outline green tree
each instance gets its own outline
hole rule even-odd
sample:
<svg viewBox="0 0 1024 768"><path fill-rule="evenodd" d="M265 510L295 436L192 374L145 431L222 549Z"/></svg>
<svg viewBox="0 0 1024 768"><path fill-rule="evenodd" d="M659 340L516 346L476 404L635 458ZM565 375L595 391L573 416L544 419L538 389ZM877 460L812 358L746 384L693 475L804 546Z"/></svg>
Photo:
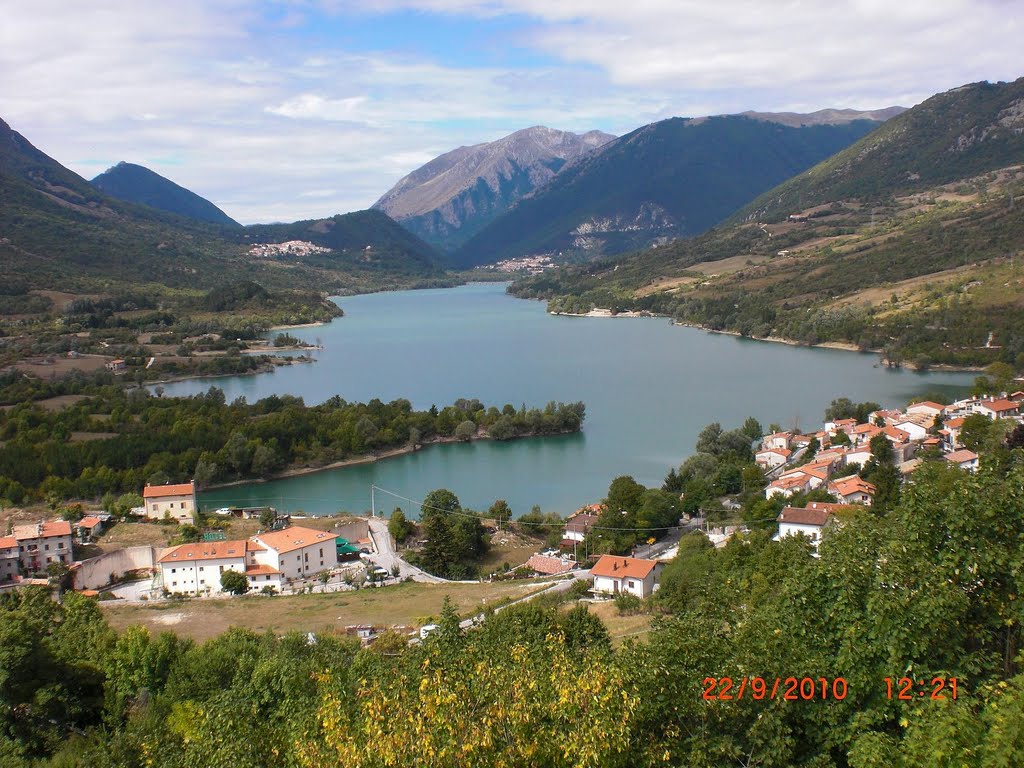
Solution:
<svg viewBox="0 0 1024 768"><path fill-rule="evenodd" d="M243 573L229 569L222 572L220 581L222 590L237 595L245 594L248 590L248 581Z"/></svg>
<svg viewBox="0 0 1024 768"><path fill-rule="evenodd" d="M477 426L473 421L468 419L459 423L455 429L454 436L459 440L464 441L468 441L477 434Z"/></svg>
<svg viewBox="0 0 1024 768"><path fill-rule="evenodd" d="M494 519L499 530L512 518L512 512L507 502L503 499L498 499L492 504L488 510L488 516Z"/></svg>
<svg viewBox="0 0 1024 768"><path fill-rule="evenodd" d="M388 524L388 529L389 533L396 543L401 544L415 531L415 525L412 521L408 520L404 512L400 507L396 507L391 514Z"/></svg>

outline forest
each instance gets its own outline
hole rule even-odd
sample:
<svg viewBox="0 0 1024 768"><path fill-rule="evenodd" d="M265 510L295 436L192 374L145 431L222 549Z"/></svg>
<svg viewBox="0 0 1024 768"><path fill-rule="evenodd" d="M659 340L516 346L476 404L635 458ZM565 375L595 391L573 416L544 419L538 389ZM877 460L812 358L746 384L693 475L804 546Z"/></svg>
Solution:
<svg viewBox="0 0 1024 768"><path fill-rule="evenodd" d="M867 508L844 518L825 535L817 559L804 539L770 540L770 531L748 533L716 551L699 532L687 536L647 608L657 616L651 633L613 649L602 624L582 606L527 604L489 615L480 627L463 631L450 607L440 618L441 629L417 647L392 634L366 649L332 634L258 635L235 629L202 645L133 627L118 636L108 627L98 602L70 593L59 604L41 587L0 597L0 763L11 768L258 765L266 768L344 766L854 766L1016 766L1024 760L1024 676L1021 672L1021 600L1024 576L1024 453L1005 449L976 476L936 463L925 465L885 515ZM775 678L811 679L814 686L773 691ZM738 694L742 679L769 683ZM728 676L735 684L728 693L718 681Z"/></svg>
<svg viewBox="0 0 1024 768"><path fill-rule="evenodd" d="M213 387L204 394L188 398L164 398L141 388L127 390L113 385L87 388L84 398L56 412L26 400L0 412L0 498L17 505L27 500L98 499L107 494L138 492L145 483L182 482L194 478L200 487L231 480L269 477L289 467L316 467L386 449L413 447L441 439L469 440L480 436L498 440L579 432L585 417L584 403L549 403L543 408L487 407L477 399L460 399L445 408L415 411L409 401L350 403L337 396L315 406L306 406L300 397L273 395L251 404L241 398L227 404L222 391ZM11 391L33 392L34 383L13 375L5 380Z"/></svg>

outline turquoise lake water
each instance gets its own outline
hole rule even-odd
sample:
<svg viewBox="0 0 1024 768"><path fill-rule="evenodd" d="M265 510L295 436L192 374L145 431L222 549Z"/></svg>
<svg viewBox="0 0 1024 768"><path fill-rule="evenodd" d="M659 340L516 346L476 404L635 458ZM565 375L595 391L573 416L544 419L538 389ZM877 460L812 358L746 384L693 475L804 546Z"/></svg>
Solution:
<svg viewBox="0 0 1024 768"><path fill-rule="evenodd" d="M287 511L323 514L343 510L360 512L371 508L371 484L414 500L441 486L453 490L467 508L485 509L497 498L506 498L517 516L535 505L564 514L602 498L613 478L627 473L646 485L660 485L667 471L691 453L700 428L714 420L731 429L752 414L767 428L769 423L810 428L820 425L825 407L837 396L901 407L916 393L937 392L959 393L973 381L973 373L916 373L878 367L876 355L766 343L674 326L665 318L578 318L547 315L544 303L506 296L503 284L489 283L446 289L371 294L338 299L346 315L328 325L290 331L294 336L323 345L313 365L295 365L266 374L165 384L167 395L192 395L214 385L224 390L228 401L243 395L251 402L274 393L299 395L312 405L337 394L349 401L409 399L418 409L449 404L459 397L476 397L488 405L541 406L551 400L586 402L587 416L582 434L556 438L432 446L406 456L294 478L204 492L199 500L204 509L233 504L271 504ZM376 506L390 511L396 504L415 513L409 504L377 491Z"/></svg>

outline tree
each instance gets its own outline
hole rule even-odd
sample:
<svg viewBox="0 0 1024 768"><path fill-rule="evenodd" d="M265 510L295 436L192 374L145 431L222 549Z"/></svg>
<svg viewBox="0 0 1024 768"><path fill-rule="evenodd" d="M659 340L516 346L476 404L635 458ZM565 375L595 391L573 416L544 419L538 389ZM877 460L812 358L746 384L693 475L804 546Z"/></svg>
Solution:
<svg viewBox="0 0 1024 768"><path fill-rule="evenodd" d="M248 590L248 583L245 575L232 569L229 569L222 572L220 581L222 590L236 595L240 595L245 594Z"/></svg>
<svg viewBox="0 0 1024 768"><path fill-rule="evenodd" d="M268 507L262 509L259 516L259 520L261 527L265 530L270 530L273 526L276 520L276 513L272 508Z"/></svg>
<svg viewBox="0 0 1024 768"><path fill-rule="evenodd" d="M469 441L472 437L476 435L477 427L473 421L467 419L458 424L454 433L455 438L461 441Z"/></svg>
<svg viewBox="0 0 1024 768"><path fill-rule="evenodd" d="M496 521L497 528L500 530L504 524L508 522L512 516L512 512L507 502L503 499L498 499L490 507L487 514Z"/></svg>
<svg viewBox="0 0 1024 768"><path fill-rule="evenodd" d="M400 507L396 507L391 514L388 524L388 532L398 545L403 543L412 533L415 529L415 525L412 521L408 520L404 512Z"/></svg>
<svg viewBox="0 0 1024 768"><path fill-rule="evenodd" d="M276 440L269 444L260 443L253 453L251 465L251 471L255 474L261 477L268 477L276 471L281 463L280 457L276 448Z"/></svg>
<svg viewBox="0 0 1024 768"><path fill-rule="evenodd" d="M977 452L988 442L996 426L993 420L982 414L971 414L964 419L959 435L959 440L967 449Z"/></svg>
<svg viewBox="0 0 1024 768"><path fill-rule="evenodd" d="M761 425L757 419L751 416L746 419L741 429L744 434L748 437L750 441L756 440L760 438L764 435Z"/></svg>

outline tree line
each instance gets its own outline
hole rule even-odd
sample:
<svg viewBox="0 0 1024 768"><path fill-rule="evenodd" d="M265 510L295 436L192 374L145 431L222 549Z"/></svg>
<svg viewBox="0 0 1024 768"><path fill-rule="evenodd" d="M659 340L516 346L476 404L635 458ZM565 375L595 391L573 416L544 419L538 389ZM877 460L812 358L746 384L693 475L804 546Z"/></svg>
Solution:
<svg viewBox="0 0 1024 768"><path fill-rule="evenodd" d="M258 765L270 768L329 766L563 765L568 766L743 765L872 768L922 766L1014 766L1024 761L1024 677L1021 654L1024 452L1009 448L975 476L937 462L925 464L889 512L853 511L828 529L816 558L808 542L798 537L772 542L770 531L753 531L715 550L700 533L685 536L649 608L659 614L650 633L613 649L603 626L583 606L567 611L528 604L490 615L480 628L464 631L449 607L441 617L439 630L418 647L390 634L366 650L331 633L262 635L236 629L200 645L165 632L155 637L139 627L114 635L94 600L69 593L60 605L42 588L0 596L0 762L13 768ZM741 678L844 680L841 695L783 698L783 693L737 696ZM708 678L733 678L732 698L704 698ZM958 697L932 698L933 678L957 680ZM915 679L912 697L885 682L903 677Z"/></svg>
<svg viewBox="0 0 1024 768"><path fill-rule="evenodd" d="M586 414L584 403L549 403L544 408L486 407L477 399L461 399L449 406L417 412L408 400L350 403L336 396L316 406L307 406L300 397L273 395L251 404L240 398L228 404L219 388L186 399L154 396L144 389L125 390L113 385L86 388L87 398L55 412L27 401L0 412L0 498L16 504L33 499L98 498L108 493L136 492L147 482L184 482L194 478L200 486L230 480L268 477L291 466L318 466L401 446L414 447L433 440L485 437L501 440L525 436L579 432Z"/></svg>

